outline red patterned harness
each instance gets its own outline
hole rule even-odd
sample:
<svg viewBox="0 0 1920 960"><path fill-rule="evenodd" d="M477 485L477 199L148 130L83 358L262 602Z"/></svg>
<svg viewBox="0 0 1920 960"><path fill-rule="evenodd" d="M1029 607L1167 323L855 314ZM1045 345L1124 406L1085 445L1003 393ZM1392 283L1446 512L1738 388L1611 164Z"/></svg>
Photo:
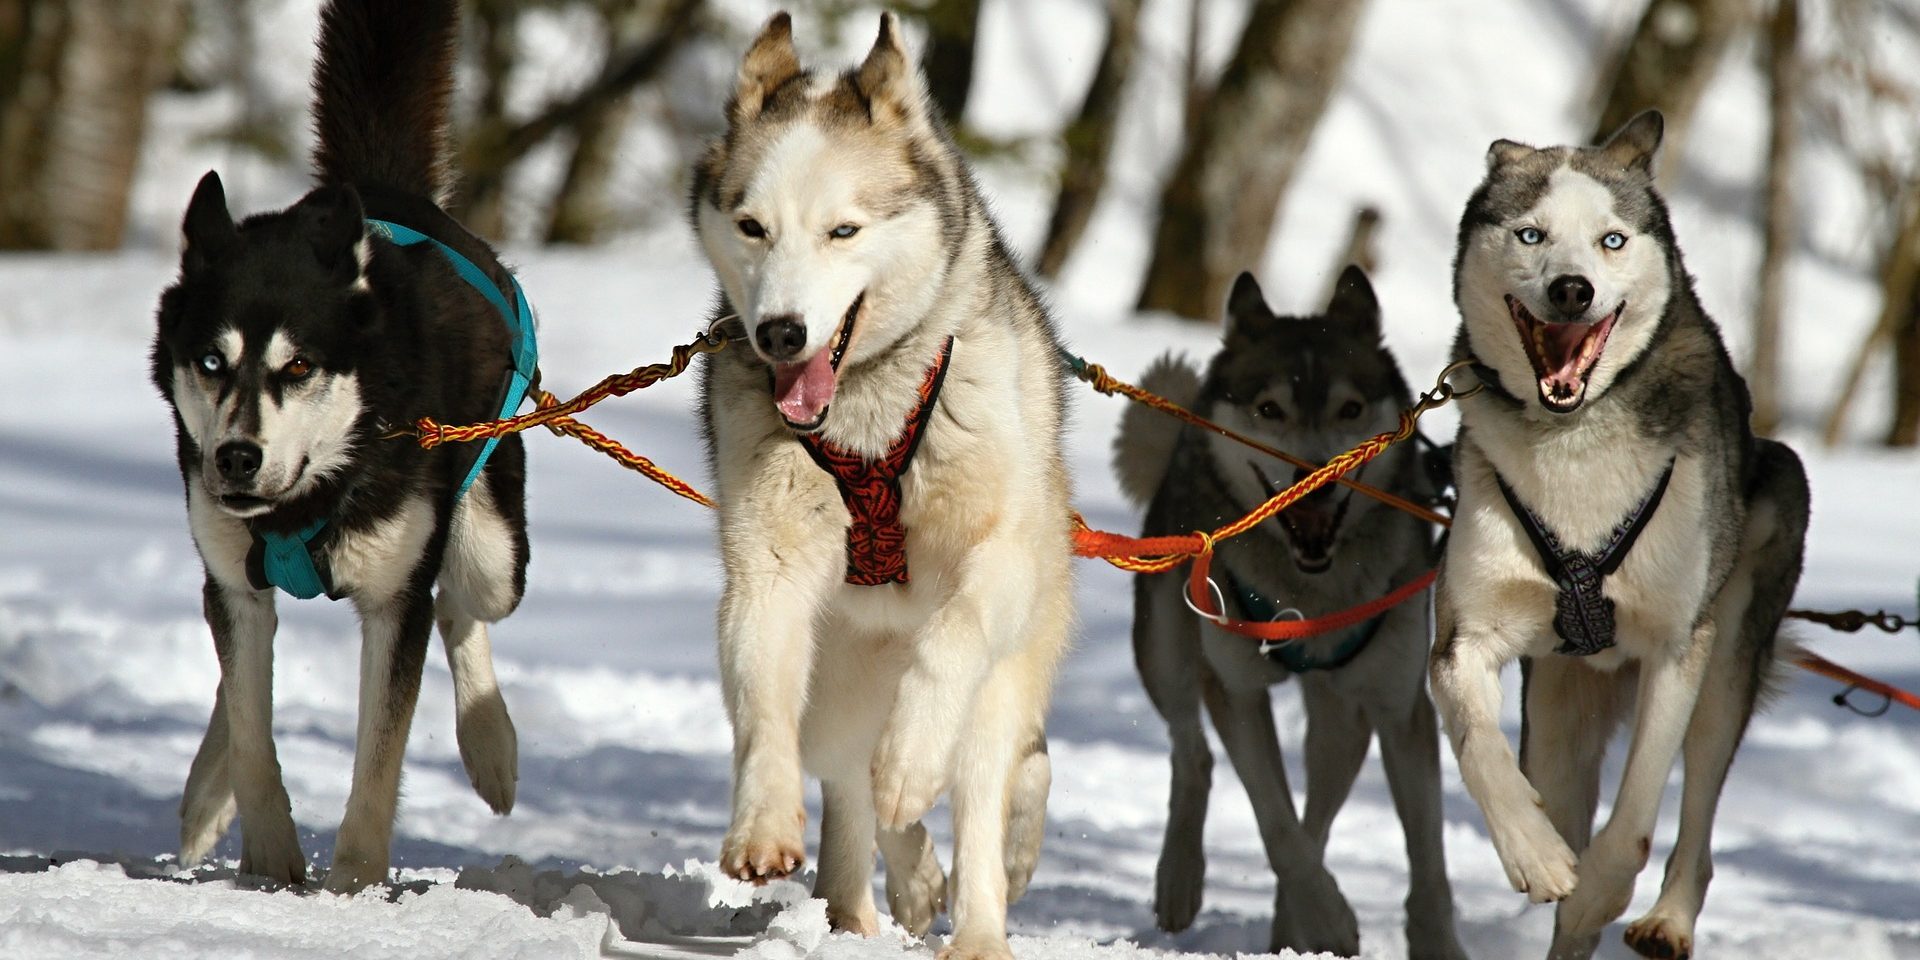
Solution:
<svg viewBox="0 0 1920 960"><path fill-rule="evenodd" d="M948 337L920 387L918 404L908 413L903 430L880 459L870 460L809 433L799 438L816 463L834 477L850 517L847 539L846 583L867 586L910 582L905 548L906 528L901 519L902 496L901 481L910 464L932 414L951 356L954 338Z"/></svg>

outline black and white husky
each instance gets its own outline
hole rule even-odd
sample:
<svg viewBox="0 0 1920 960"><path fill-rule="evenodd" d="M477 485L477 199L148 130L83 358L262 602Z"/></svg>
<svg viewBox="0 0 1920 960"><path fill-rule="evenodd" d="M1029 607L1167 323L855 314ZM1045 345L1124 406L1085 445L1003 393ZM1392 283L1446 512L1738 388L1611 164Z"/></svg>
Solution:
<svg viewBox="0 0 1920 960"><path fill-rule="evenodd" d="M486 625L510 614L521 598L528 552L524 521L524 455L518 437L505 438L463 495L478 452L455 444L429 451L382 435L423 415L458 424L497 416L503 383L514 371L515 340L489 295L462 277L433 242L402 246L401 230L421 231L482 268L500 296L514 298L514 286L490 252L436 207L448 184L445 138L457 16L454 0L333 0L323 9L315 85L317 187L286 210L232 221L217 174L203 178L186 211L180 277L160 298L152 377L174 411L191 530L206 569L204 607L221 668L220 689L182 800L181 863L192 865L221 837L237 812L242 820L242 871L287 883L303 882L306 871L272 739L272 646L276 628L275 589L352 599L364 624L354 780L325 887L346 893L385 879L403 755L432 626L438 622L455 680L460 752L476 791L499 813L512 808L516 778L516 737L494 677Z"/></svg>
<svg viewBox="0 0 1920 960"><path fill-rule="evenodd" d="M1355 915L1322 861L1329 830L1376 735L1408 848L1411 871L1406 926L1410 957L1420 960L1458 960L1465 956L1458 942L1442 843L1438 727L1423 684L1428 643L1425 592L1364 624L1264 651L1258 642L1220 630L1188 608L1184 573L1136 576L1133 642L1142 682L1168 726L1173 749L1168 825L1157 872L1155 910L1162 929L1184 930L1200 910L1204 869L1202 838L1213 760L1201 718L1203 705L1250 797L1277 884L1271 948L1358 954ZM1142 384L1240 432L1319 463L1394 425L1411 396L1396 363L1381 342L1379 305L1364 271L1348 266L1324 315L1278 318L1249 273L1238 277L1227 305L1227 337L1202 375L1177 358L1162 359L1144 376ZM1432 533L1422 520L1329 485L1241 537L1221 543L1212 572L1229 617L1271 621L1286 607L1317 617L1365 603L1419 577L1430 565ZM1296 477L1295 467L1140 405L1124 414L1113 462L1124 491L1147 510L1143 537L1213 529L1246 513ZM1272 718L1268 687L1297 676L1307 711L1305 812L1297 816ZM1420 499L1430 486L1412 446L1401 446L1368 463L1360 478L1404 496Z"/></svg>
<svg viewBox="0 0 1920 960"><path fill-rule="evenodd" d="M1800 574L1809 495L1800 462L1788 448L1750 433L1748 392L1694 291L1651 171L1663 121L1653 111L1634 118L1600 147L1537 149L1502 139L1490 147L1487 178L1468 203L1460 228L1454 290L1463 321L1455 355L1475 358L1487 392L1464 403L1455 463L1460 506L1439 579L1432 686L1469 792L1479 804L1510 882L1536 902L1559 901L1552 957L1590 957L1606 925L1625 911L1648 855L1658 806L1675 757L1685 753L1685 777L1679 833L1657 904L1626 931L1627 942L1645 957L1687 957L1710 874L1709 835L1723 780L1777 655L1777 627ZM1635 720L1624 775L1605 826L1591 836L1607 739L1629 711ZM1524 657L1524 719L1519 763L1498 727L1501 665Z"/></svg>

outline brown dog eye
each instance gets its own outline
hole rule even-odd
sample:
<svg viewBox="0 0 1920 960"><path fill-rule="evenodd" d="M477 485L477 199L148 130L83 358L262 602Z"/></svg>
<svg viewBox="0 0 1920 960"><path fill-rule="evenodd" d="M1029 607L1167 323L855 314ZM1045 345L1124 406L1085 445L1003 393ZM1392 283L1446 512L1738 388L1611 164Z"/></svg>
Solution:
<svg viewBox="0 0 1920 960"><path fill-rule="evenodd" d="M1339 417L1344 420L1350 420L1358 418L1363 413L1363 406L1357 401L1348 401L1342 406L1338 412Z"/></svg>
<svg viewBox="0 0 1920 960"><path fill-rule="evenodd" d="M312 371L312 364L304 358L296 357L283 366L282 371L283 375L294 380L305 379Z"/></svg>
<svg viewBox="0 0 1920 960"><path fill-rule="evenodd" d="M1285 414L1281 407L1273 400L1263 401L1255 410L1261 417L1272 420L1285 420Z"/></svg>
<svg viewBox="0 0 1920 960"><path fill-rule="evenodd" d="M753 218L743 218L737 222L737 226L741 233L750 238L757 239L764 238L766 234L764 226Z"/></svg>

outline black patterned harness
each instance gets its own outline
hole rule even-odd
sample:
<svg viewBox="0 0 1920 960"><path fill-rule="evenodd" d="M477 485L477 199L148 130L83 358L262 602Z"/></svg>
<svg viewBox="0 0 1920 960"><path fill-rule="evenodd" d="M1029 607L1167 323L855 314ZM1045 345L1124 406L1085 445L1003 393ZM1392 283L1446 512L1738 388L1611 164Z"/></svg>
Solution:
<svg viewBox="0 0 1920 960"><path fill-rule="evenodd" d="M1548 574L1558 587L1553 627L1563 642L1555 651L1563 655L1590 656L1615 645L1614 601L1603 595L1604 580L1620 566L1660 505L1674 470L1675 463L1671 460L1650 493L1613 528L1603 548L1596 554L1566 548L1533 511L1526 507L1496 471L1495 478L1500 490L1539 555Z"/></svg>

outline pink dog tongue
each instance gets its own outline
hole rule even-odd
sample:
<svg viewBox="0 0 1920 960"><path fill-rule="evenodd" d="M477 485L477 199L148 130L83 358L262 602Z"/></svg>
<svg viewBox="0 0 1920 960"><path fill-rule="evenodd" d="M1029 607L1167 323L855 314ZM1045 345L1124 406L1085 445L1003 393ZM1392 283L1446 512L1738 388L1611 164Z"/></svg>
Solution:
<svg viewBox="0 0 1920 960"><path fill-rule="evenodd" d="M1594 331L1593 324L1556 323L1545 325L1543 340L1543 359L1549 369L1545 379L1550 384L1570 389L1578 385L1581 347L1588 335Z"/></svg>
<svg viewBox="0 0 1920 960"><path fill-rule="evenodd" d="M836 385L836 376L831 363L831 350L821 349L807 363L779 365L774 366L774 391L777 408L788 421L797 424L810 424L819 419L833 398Z"/></svg>

